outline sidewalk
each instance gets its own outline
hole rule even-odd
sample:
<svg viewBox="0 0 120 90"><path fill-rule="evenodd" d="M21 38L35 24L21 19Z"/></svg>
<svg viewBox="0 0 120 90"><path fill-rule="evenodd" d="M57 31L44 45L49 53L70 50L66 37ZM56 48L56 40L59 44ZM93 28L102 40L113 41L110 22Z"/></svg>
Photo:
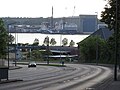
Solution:
<svg viewBox="0 0 120 90"><path fill-rule="evenodd" d="M109 84L107 84L109 85L102 90L120 90L120 72L117 73L119 74L117 80L118 81L114 81L114 78L112 78L112 82Z"/></svg>
<svg viewBox="0 0 120 90"><path fill-rule="evenodd" d="M13 82L22 81L24 80L16 79L9 79L8 77L8 80L6 79L0 81L0 84ZM23 67L15 66L11 66L10 65L9 70L19 69Z"/></svg>

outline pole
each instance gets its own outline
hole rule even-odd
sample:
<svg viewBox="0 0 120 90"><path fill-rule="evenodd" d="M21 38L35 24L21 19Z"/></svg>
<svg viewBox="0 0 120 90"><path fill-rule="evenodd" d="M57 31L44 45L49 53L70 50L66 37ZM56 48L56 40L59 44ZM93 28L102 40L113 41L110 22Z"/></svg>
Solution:
<svg viewBox="0 0 120 90"><path fill-rule="evenodd" d="M7 25L8 33L8 70L9 68L9 25Z"/></svg>
<svg viewBox="0 0 120 90"><path fill-rule="evenodd" d="M17 50L16 47L17 49L16 42L16 25L15 27L15 67L16 65L16 56L17 52L16 54Z"/></svg>
<svg viewBox="0 0 120 90"><path fill-rule="evenodd" d="M114 29L115 37L115 59L114 72L114 81L117 81L117 69L118 55L118 39L117 41L118 37L118 0L116 0L116 16L115 21L116 19L115 24L115 31Z"/></svg>
<svg viewBox="0 0 120 90"><path fill-rule="evenodd" d="M62 44L61 46L62 42L62 34L60 34L60 61L62 64L61 54Z"/></svg>
<svg viewBox="0 0 120 90"><path fill-rule="evenodd" d="M96 65L98 65L98 42L96 37ZM96 28L96 32L98 29L98 12L94 12L97 14L96 19L96 25L97 23Z"/></svg>
<svg viewBox="0 0 120 90"><path fill-rule="evenodd" d="M98 65L98 41L96 39L96 65Z"/></svg>

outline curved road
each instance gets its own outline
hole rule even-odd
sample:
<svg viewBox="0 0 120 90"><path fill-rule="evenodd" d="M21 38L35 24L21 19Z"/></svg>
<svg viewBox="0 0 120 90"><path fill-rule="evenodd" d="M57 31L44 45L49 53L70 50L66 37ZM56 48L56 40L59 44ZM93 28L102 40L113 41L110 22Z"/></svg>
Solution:
<svg viewBox="0 0 120 90"><path fill-rule="evenodd" d="M21 66L24 68L14 70L10 70L9 73L9 79L23 79L23 81L18 82L14 82L10 83L0 84L0 90L86 90L86 88L88 88L100 82L111 75L112 73L110 69L106 67L98 66L89 65L75 64L67 64L67 67L61 67L43 66L38 66L35 68L29 68L26 66Z"/></svg>

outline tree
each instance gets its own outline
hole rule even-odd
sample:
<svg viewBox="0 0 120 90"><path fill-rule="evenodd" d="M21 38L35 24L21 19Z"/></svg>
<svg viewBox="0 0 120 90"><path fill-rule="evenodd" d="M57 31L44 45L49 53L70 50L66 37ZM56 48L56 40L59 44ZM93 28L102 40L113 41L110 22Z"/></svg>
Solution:
<svg viewBox="0 0 120 90"><path fill-rule="evenodd" d="M34 43L33 41L33 45L38 46L39 42L39 39L35 38Z"/></svg>
<svg viewBox="0 0 120 90"><path fill-rule="evenodd" d="M68 39L66 38L65 37L62 41L63 46L66 46L68 43Z"/></svg>
<svg viewBox="0 0 120 90"><path fill-rule="evenodd" d="M109 37L111 38L107 41L109 49L112 49L108 51L110 51L110 54L112 54L113 61L114 59L114 54L116 50L115 49L115 42L117 46L116 46L118 50L118 53L120 53L119 48L120 50L120 0L110 0L105 0L109 2L108 3L105 7L105 9L106 10L102 11L101 17L102 17L101 21L105 22L108 26L108 27L110 30L114 30L114 33L112 37ZM117 24L117 29L116 26L116 22ZM118 2L116 4L116 1ZM119 5L115 5L117 4L118 4ZM117 6L117 10L116 8ZM115 39L116 38L118 39Z"/></svg>
<svg viewBox="0 0 120 90"><path fill-rule="evenodd" d="M70 45L68 46L72 47L76 44L75 43L72 39L70 42Z"/></svg>
<svg viewBox="0 0 120 90"><path fill-rule="evenodd" d="M48 36L46 37L45 38L43 43L46 45L50 44L49 43L49 37Z"/></svg>
<svg viewBox="0 0 120 90"><path fill-rule="evenodd" d="M54 46L56 43L55 39L53 37L50 41L50 44Z"/></svg>
<svg viewBox="0 0 120 90"><path fill-rule="evenodd" d="M45 37L44 42L45 45L46 43L46 47L47 57L47 64L49 64L49 51L50 53L49 46L49 37L47 37L49 36Z"/></svg>
<svg viewBox="0 0 120 90"><path fill-rule="evenodd" d="M83 60L85 60L85 62L95 62L96 58L96 51L98 47L98 50L99 58L103 58L101 57L103 54L104 50L106 50L106 41L97 36L93 36L95 37L92 36L90 37L89 37L81 42L79 43L80 49L79 47L80 54Z"/></svg>
<svg viewBox="0 0 120 90"><path fill-rule="evenodd" d="M2 19L0 19L0 58L2 58L6 56L6 50L8 39L8 35L6 30L4 26L4 23Z"/></svg>
<svg viewBox="0 0 120 90"><path fill-rule="evenodd" d="M101 21L105 22L111 30L114 29L115 29L115 23L116 9L116 0L107 0L108 2L104 9L106 10L102 11L101 17L102 17Z"/></svg>
<svg viewBox="0 0 120 90"><path fill-rule="evenodd" d="M12 44L14 42L15 38L14 36L10 34L8 38L9 38L9 43Z"/></svg>

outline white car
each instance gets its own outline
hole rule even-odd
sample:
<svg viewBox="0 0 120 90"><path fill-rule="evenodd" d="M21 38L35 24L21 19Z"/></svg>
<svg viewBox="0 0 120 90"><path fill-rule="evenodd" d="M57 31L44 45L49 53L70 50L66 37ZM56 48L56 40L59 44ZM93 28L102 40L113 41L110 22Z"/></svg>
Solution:
<svg viewBox="0 0 120 90"><path fill-rule="evenodd" d="M36 67L36 63L34 62L29 62L28 67Z"/></svg>

